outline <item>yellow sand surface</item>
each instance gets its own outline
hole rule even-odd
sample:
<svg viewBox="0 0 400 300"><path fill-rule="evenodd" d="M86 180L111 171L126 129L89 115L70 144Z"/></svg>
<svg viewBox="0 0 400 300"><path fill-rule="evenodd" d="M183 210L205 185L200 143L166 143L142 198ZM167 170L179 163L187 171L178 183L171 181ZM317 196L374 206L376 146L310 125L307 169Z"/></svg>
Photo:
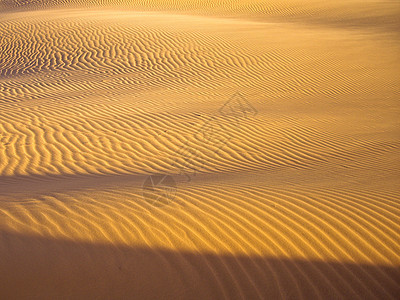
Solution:
<svg viewBox="0 0 400 300"><path fill-rule="evenodd" d="M0 5L0 299L398 299L400 292L400 1L244 0L53 0L1 0Z"/></svg>

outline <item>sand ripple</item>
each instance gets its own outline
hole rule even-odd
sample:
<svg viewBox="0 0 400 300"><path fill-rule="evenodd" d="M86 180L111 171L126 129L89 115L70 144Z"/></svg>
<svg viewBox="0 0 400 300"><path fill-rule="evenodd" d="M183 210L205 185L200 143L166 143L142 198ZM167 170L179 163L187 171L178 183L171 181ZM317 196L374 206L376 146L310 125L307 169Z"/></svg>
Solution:
<svg viewBox="0 0 400 300"><path fill-rule="evenodd" d="M0 280L0 298L108 298L229 299L395 299L399 293L400 235L399 162L399 77L398 5L393 1L265 1L199 1L195 0L95 1L27 1L7 0L0 3ZM142 186L149 174L170 175L178 188L166 203L155 205L143 193ZM236 114L229 110L233 102Z"/></svg>

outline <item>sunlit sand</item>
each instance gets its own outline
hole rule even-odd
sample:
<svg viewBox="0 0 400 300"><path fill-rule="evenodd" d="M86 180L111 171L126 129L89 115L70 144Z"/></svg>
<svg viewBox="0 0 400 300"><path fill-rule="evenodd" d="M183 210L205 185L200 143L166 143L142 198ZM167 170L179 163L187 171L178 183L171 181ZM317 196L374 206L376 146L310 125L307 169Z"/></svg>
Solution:
<svg viewBox="0 0 400 300"><path fill-rule="evenodd" d="M197 1L193 0L101 1L30 1L8 0L0 4L0 299L396 299L400 294L400 221L399 170L400 126L399 122L400 4L396 1L266 1L251 0Z"/></svg>

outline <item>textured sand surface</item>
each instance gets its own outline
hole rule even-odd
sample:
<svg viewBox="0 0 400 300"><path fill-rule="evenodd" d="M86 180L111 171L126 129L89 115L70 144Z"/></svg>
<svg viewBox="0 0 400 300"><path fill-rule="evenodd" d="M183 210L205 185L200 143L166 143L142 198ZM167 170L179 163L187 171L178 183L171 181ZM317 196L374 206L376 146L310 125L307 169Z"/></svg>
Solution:
<svg viewBox="0 0 400 300"><path fill-rule="evenodd" d="M0 3L0 299L396 299L400 294L400 121L400 75L400 5L398 1L371 1L151 0L141 1L5 0ZM176 183L169 197L160 197L159 190L144 190L142 186L166 176Z"/></svg>

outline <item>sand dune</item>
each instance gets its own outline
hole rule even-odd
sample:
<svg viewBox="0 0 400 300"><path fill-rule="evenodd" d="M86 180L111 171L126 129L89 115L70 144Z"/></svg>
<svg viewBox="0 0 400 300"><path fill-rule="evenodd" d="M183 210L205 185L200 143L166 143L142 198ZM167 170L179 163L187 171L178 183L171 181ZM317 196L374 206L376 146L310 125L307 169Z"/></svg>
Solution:
<svg viewBox="0 0 400 300"><path fill-rule="evenodd" d="M151 297L191 297L191 292L206 298L263 298L268 296L276 298L351 298L395 298L399 291L398 280L399 227L398 223L399 203L395 195L352 192L340 190L295 191L233 186L203 186L199 187L180 189L175 204L158 209L150 205L140 197L140 190L127 187L111 188L98 192L88 189L84 192L56 193L47 195L6 198L2 217L8 218L9 228L2 233L2 256L8 272L1 275L2 282L16 284L19 272L27 269L29 281L28 291L47 297L60 293L67 295L96 297L116 295L123 297L129 294ZM52 270L63 273L61 282L51 277ZM2 294L13 296L13 289L7 284ZM89 285L99 285L99 289L89 289L78 282L85 282ZM23 288L15 294L29 297ZM30 248L28 257L21 249ZM15 235L22 231L26 236ZM124 290L115 290L115 285ZM60 289L54 288L55 283Z"/></svg>
<svg viewBox="0 0 400 300"><path fill-rule="evenodd" d="M26 290L18 289L12 294L6 295L11 297L30 298L34 295L43 294L43 286L51 297L62 294L72 298L125 298L128 292L138 298L201 298L208 299L265 298L266 293L274 298L345 298L346 296L385 299L398 293L398 287L386 278L395 276L398 271L391 267L361 264L313 261L266 258L261 256L246 256L218 255L211 253L196 253L184 251L180 252L163 249L133 248L71 241L32 237L8 233L4 235L10 245L18 249L25 245L30 248L30 260L26 259L23 252L18 251L15 255L7 256L12 267L24 270L24 274L33 278L27 284L31 293L27 295ZM48 275L48 267L64 274L65 281L60 281ZM1 279L6 285L20 279L12 275ZM75 261L81 270L78 270L67 261ZM86 282L97 288L89 289L81 283ZM139 272L141 276L131 276ZM38 278L37 274L45 274ZM236 281L239 285L232 285ZM153 274L158 274L156 279Z"/></svg>
<svg viewBox="0 0 400 300"><path fill-rule="evenodd" d="M400 267L399 128L399 4L395 1L237 1L151 0L145 1L2 1L0 7L0 205L0 296L7 299L108 298L303 299L395 299L400 292ZM143 190L152 173L176 182L176 190L161 202L158 189Z"/></svg>

